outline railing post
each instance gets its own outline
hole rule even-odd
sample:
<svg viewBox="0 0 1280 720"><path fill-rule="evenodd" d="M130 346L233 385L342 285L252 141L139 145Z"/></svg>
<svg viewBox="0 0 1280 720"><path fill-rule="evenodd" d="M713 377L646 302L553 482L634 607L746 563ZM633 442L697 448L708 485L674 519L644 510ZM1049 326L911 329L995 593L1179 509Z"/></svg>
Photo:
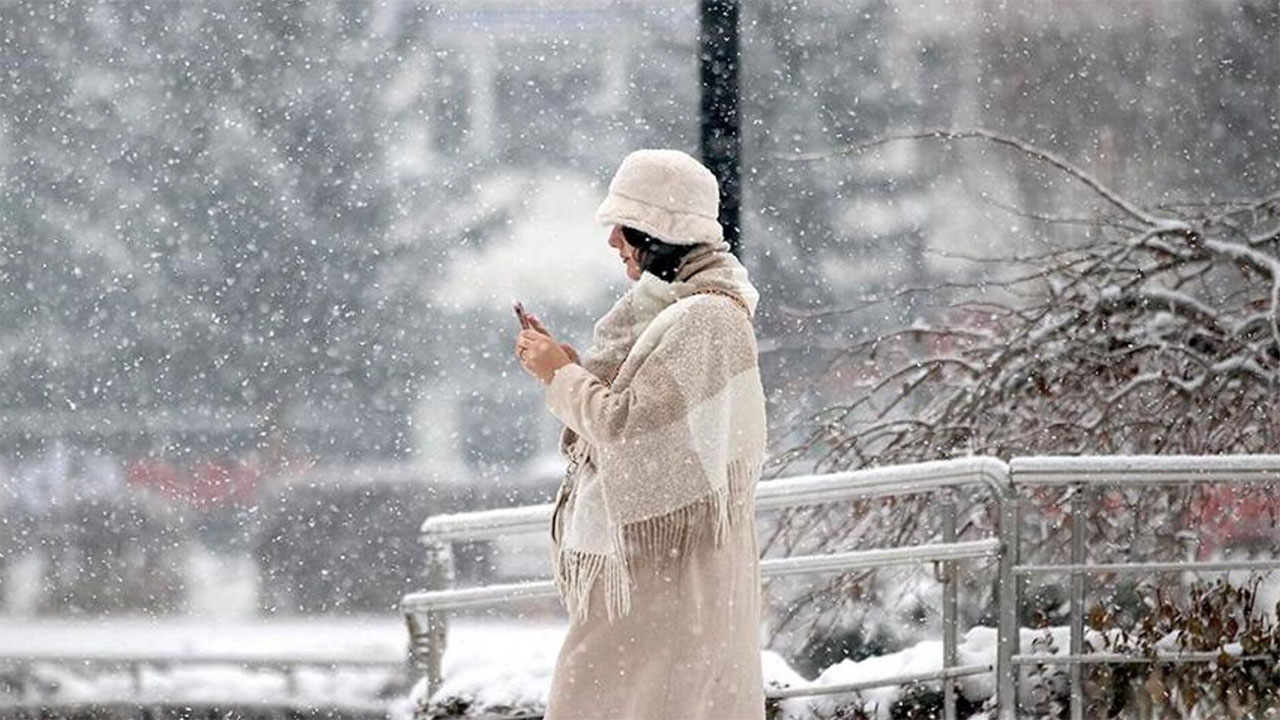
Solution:
<svg viewBox="0 0 1280 720"><path fill-rule="evenodd" d="M996 684L997 715L999 720L1016 720L1018 708L1017 695L1018 684L1017 669L1013 663L1013 657L1019 652L1020 644L1019 622L1020 586L1014 571L1020 556L1020 497L1015 482L1008 495L999 499L1000 516L999 532L1003 547L998 564L998 591L999 609L997 643Z"/></svg>
<svg viewBox="0 0 1280 720"><path fill-rule="evenodd" d="M411 635L424 638L423 645L411 648L414 664L425 673L427 688L424 703L431 698L442 684L442 662L447 640L447 611L433 610L425 613L426 628L411 628ZM449 540L434 540L427 543L426 585L429 590L442 590L451 588L455 578L452 545ZM414 630L420 630L415 635Z"/></svg>
<svg viewBox="0 0 1280 720"><path fill-rule="evenodd" d="M1083 640L1085 589L1085 574L1078 570L1072 570L1070 580L1070 654L1079 657L1083 651ZM1071 563L1078 566L1085 562L1085 534L1084 530L1086 507L1086 489L1084 484L1074 485L1071 501ZM1080 664L1072 662L1069 666L1070 698L1070 712L1072 720L1084 720L1083 705L1082 668Z"/></svg>
<svg viewBox="0 0 1280 720"><path fill-rule="evenodd" d="M943 562L942 593L943 652L943 670L948 670L957 665L957 582L955 561L948 560ZM956 542L956 503L954 490L948 488L942 491L942 530L943 542L949 544ZM944 698L944 720L956 720L956 704L955 679L945 677L942 682Z"/></svg>

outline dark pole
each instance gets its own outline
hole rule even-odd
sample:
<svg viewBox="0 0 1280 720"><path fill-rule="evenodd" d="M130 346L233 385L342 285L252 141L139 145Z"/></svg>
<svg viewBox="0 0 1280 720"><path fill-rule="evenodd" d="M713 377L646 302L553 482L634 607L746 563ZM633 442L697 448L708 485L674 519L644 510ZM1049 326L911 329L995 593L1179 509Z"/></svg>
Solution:
<svg viewBox="0 0 1280 720"><path fill-rule="evenodd" d="M700 25L699 48L701 91L701 131L700 148L703 161L716 176L720 184L720 221L724 228L725 238L735 255L740 255L740 136L738 72L739 64L738 20L739 11L738 0L700 0Z"/></svg>

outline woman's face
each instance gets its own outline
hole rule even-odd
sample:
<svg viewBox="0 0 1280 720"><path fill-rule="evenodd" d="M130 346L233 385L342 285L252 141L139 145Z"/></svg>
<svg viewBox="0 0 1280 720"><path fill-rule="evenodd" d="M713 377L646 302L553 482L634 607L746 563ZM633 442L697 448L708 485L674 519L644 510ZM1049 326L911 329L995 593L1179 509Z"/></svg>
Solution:
<svg viewBox="0 0 1280 720"><path fill-rule="evenodd" d="M612 229L608 239L609 245L618 251L622 262L625 264L627 277L633 281L639 280L642 272L635 254L636 250L624 238L622 232L622 226L615 224Z"/></svg>

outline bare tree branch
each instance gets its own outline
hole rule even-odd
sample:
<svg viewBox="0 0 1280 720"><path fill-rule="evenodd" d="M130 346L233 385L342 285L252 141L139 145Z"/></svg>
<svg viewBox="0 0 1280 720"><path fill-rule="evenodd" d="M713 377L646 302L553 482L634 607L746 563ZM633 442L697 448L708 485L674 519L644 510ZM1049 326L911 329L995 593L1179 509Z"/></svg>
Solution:
<svg viewBox="0 0 1280 720"><path fill-rule="evenodd" d="M833 151L794 154L774 153L775 159L806 162L824 160L851 154L859 154L873 148L899 141L914 140L958 140L981 139L1012 148L1054 167L1079 181L1128 216L1146 226L1159 226L1166 222L1152 215L1126 200L1094 177L1089 173L1051 152L1034 146L1024 141L981 128L963 129L939 129L888 135Z"/></svg>

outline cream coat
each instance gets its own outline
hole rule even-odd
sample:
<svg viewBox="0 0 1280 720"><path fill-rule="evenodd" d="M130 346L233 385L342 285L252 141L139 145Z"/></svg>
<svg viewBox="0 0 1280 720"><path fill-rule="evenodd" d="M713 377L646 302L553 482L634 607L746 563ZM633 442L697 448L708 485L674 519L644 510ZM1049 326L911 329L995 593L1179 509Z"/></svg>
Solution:
<svg viewBox="0 0 1280 720"><path fill-rule="evenodd" d="M760 578L754 507L755 473L732 474L727 539L717 548L716 533L708 531L715 514L712 503L695 504L690 512L668 517L700 531L686 535L696 539L683 553L674 546L669 554L629 553L633 570L630 612L611 619L606 614L606 583L593 583L583 617L572 614L570 628L555 664L545 720L764 720L764 705L759 636L761 605ZM585 427L609 413L607 393L584 391L598 381L576 365L572 372L561 371L547 388L547 406L570 427ZM575 513L576 489L582 482L562 488L553 520L555 537L564 537ZM755 361L754 337L750 337L749 360ZM594 473L594 467L587 463L579 472Z"/></svg>
<svg viewBox="0 0 1280 720"><path fill-rule="evenodd" d="M762 720L765 716L761 660L758 631L761 611L760 576L754 513L745 513L745 521L733 524L729 542L716 549L713 533L702 533L693 553L686 558L644 560L635 574L632 611L611 624L605 614L602 582L594 585L587 620L572 619L553 672L545 720Z"/></svg>

